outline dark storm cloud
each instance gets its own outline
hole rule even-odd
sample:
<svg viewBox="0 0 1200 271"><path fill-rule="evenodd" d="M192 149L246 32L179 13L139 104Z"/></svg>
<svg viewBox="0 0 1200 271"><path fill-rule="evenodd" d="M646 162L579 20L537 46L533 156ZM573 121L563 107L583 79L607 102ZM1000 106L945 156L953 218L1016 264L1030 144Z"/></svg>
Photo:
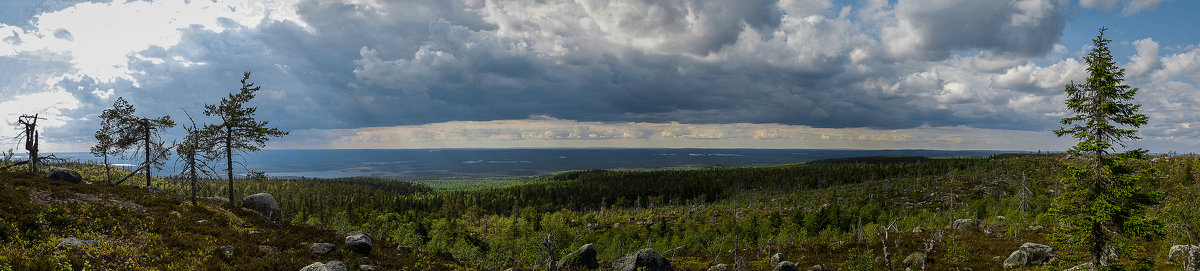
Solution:
<svg viewBox="0 0 1200 271"><path fill-rule="evenodd" d="M255 73L253 80L262 84L259 114L284 128L293 129L405 125L461 120L521 119L536 114L571 120L706 123L778 123L833 127L909 128L924 125L962 125L994 120L982 127L1015 127L1029 118L1021 114L955 114L954 109L929 103L928 89L905 88L886 93L863 83L878 78L902 78L927 67L922 65L889 65L878 62L882 55L872 51L882 46L858 33L852 15L839 15L831 10L792 10L789 14L826 14L786 18L773 1L617 1L604 6L595 3L477 2L384 1L380 6L355 5L333 1L303 1L296 8L306 25L275 21L245 27L229 21L230 29L221 32L195 27L186 30L182 42L170 48L151 48L140 55L162 61L134 60L130 69L146 72L137 78L142 87L117 92L149 101L170 100L187 104L147 105L149 112L171 112L217 101L225 93L236 90L238 75L247 69ZM928 55L967 49L979 49L1009 54L1032 55L1054 41L1030 37L1023 41L1000 41L1030 28L1011 26L1022 11L1009 4L979 4L964 15L952 16L897 8L902 20L914 20L915 32L933 43L917 48ZM980 29L938 29L936 24L961 25L976 15ZM1045 16L1034 18L1061 28L1059 9L1051 7ZM960 40L938 31L978 31L994 35L963 35ZM939 89L949 81L943 80L926 87ZM985 15L986 11L1003 11L1006 15Z"/></svg>

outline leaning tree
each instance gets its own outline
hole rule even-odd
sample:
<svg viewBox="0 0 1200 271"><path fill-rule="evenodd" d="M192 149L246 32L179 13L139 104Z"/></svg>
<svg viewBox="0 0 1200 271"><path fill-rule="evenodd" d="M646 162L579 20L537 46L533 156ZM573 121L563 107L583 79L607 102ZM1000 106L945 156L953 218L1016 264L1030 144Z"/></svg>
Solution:
<svg viewBox="0 0 1200 271"><path fill-rule="evenodd" d="M146 161L139 168L134 170L134 174L139 170L145 170L146 184L147 188L151 185L152 169L156 166L161 165L170 153L163 146L164 144L156 140L160 133L176 125L169 115L156 118L141 117L134 115L136 109L121 96L114 103L113 108L105 109L101 115L102 123L107 122L111 123L113 147L121 151L134 148L136 157L139 151ZM144 147L144 150L137 150L138 147ZM118 184L126 180L123 178Z"/></svg>
<svg viewBox="0 0 1200 271"><path fill-rule="evenodd" d="M245 72L241 81L241 89L236 93L231 93L215 105L206 104L204 114L208 116L216 116L220 118L220 123L204 125L203 132L214 145L216 149L225 159L225 169L228 179L228 191L231 204L235 198L233 184L233 168L235 151L242 153L260 150L271 137L280 137L289 133L273 127L267 127L268 121L259 121L255 119L256 107L247 107L246 104L256 96L256 92L262 87L248 82L251 72Z"/></svg>
<svg viewBox="0 0 1200 271"><path fill-rule="evenodd" d="M122 150L116 147L113 136L115 133L114 129L115 121L102 118L100 129L94 133L94 137L98 142L90 148L90 152L92 155L102 157L105 168L105 179L109 182L111 182L111 171L109 161L109 157L113 155L119 154Z"/></svg>
<svg viewBox="0 0 1200 271"><path fill-rule="evenodd" d="M1075 114L1060 121L1067 126L1054 131L1057 136L1070 135L1080 142L1068 151L1079 156L1078 162L1071 164L1067 175L1060 180L1066 189L1053 203L1052 211L1059 216L1061 225L1052 239L1065 247L1085 249L1090 255L1096 269L1110 269L1109 254L1118 253L1127 255L1138 247L1132 237L1151 239L1162 235L1163 223L1145 216L1144 211L1147 206L1157 204L1163 195L1150 186L1141 183L1140 169L1130 164L1130 160L1145 157L1146 150L1134 149L1116 155L1117 147L1126 148L1124 141L1140 139L1136 129L1147 123L1147 116L1138 112L1141 106L1131 102L1138 90L1123 83L1124 69L1116 65L1107 45L1112 41L1103 37L1106 28L1101 28L1100 33L1093 41L1094 47L1085 58L1089 77L1085 82L1067 84L1064 89L1067 95L1066 106Z"/></svg>

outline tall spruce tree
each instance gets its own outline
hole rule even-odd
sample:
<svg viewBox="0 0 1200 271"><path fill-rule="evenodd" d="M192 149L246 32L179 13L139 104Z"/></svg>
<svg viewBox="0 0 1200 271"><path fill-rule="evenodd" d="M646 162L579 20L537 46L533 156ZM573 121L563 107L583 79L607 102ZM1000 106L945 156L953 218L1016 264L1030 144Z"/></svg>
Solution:
<svg viewBox="0 0 1200 271"><path fill-rule="evenodd" d="M1067 190L1056 198L1052 208L1062 225L1053 237L1054 241L1067 248L1086 249L1097 269L1115 269L1120 267L1109 262L1109 253L1129 256L1129 252L1140 249L1130 240L1136 237L1152 239L1162 235L1162 223L1145 217L1143 209L1160 201L1162 193L1141 183L1140 170L1130 164L1130 160L1145 158L1145 149L1133 149L1116 155L1117 147L1126 148L1125 141L1140 139L1135 129L1147 123L1147 116L1139 113L1140 105L1131 102L1139 89L1124 84L1124 69L1117 66L1112 57L1108 45L1112 41L1104 38L1105 28L1101 28L1089 54L1085 58L1089 77L1082 83L1072 82L1064 87L1067 94L1066 106L1075 114L1060 121L1067 126L1054 131L1057 136L1071 135L1080 142L1068 151L1080 157L1069 167L1070 173L1060 180Z"/></svg>
<svg viewBox="0 0 1200 271"><path fill-rule="evenodd" d="M226 171L228 179L228 192L231 204L233 203L235 198L233 184L233 168L235 152L241 152L256 151L262 148L271 137L280 137L289 133L272 127L267 127L268 121L257 121L255 117L256 107L245 107L247 103L256 96L256 92L262 87L248 82L251 72L245 72L241 81L241 87L238 93L231 93L218 104L214 105L206 104L204 114L208 116L219 116L222 122L216 124L208 124L204 126L203 131L207 139L226 159Z"/></svg>

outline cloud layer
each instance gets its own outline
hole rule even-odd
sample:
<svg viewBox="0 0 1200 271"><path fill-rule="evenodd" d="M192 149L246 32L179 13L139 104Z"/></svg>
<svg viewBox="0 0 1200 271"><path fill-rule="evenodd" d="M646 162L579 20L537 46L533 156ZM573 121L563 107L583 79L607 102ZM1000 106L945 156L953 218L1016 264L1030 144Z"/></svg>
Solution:
<svg viewBox="0 0 1200 271"><path fill-rule="evenodd" d="M311 139L298 138L294 146L340 146L310 143L321 139L387 148L385 143L437 145L433 140L399 141L383 138L372 144L320 135L325 131L386 131L421 139L416 130L474 122L512 128L474 132L524 138L529 131L562 135L562 128L523 129L524 125L584 125L604 131L648 135L661 134L654 125L699 127L744 141L722 141L734 145L760 140L778 148L801 145L813 129L843 129L858 136L893 130L970 134L976 131L1048 132L1064 114L1062 85L1085 77L1080 57L1084 50L1060 40L1070 21L1072 4L1088 8L1078 12L1104 12L1119 7L1124 15L1151 12L1164 1L1013 0L999 1L865 1L851 5L825 0L706 1L702 0L524 1L476 0L434 1L297 0L247 1L76 2L25 8L39 12L20 24L7 16L0 25L0 102L24 105L0 109L5 122L26 111L43 111L54 116L50 140L64 146L85 146L97 124L94 116L119 96L128 98L146 115L180 115L185 108L195 117L204 103L212 103L236 88L241 71L254 71L252 80L264 86L256 103L260 117L288 130L310 131ZM1199 42L1166 51L1152 36L1113 44L1131 47L1136 54L1121 57L1132 85L1143 87L1140 99L1152 122L1144 132L1148 139L1194 144L1200 141L1192 126L1200 62ZM648 137L612 138L596 135L610 144L677 144L719 145L699 138ZM768 139L738 125L784 128L791 139ZM963 139L984 149L990 141ZM530 115L551 117L547 120L527 120Z"/></svg>

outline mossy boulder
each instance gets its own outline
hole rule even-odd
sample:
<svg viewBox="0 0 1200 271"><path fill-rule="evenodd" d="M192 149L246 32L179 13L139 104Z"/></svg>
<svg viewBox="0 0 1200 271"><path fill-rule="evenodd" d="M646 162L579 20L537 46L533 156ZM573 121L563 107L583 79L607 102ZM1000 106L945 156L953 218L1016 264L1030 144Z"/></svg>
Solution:
<svg viewBox="0 0 1200 271"><path fill-rule="evenodd" d="M599 268L599 264L597 260L597 251L594 246L595 245L589 243L584 245L563 257L557 264L557 269L576 268L594 269Z"/></svg>
<svg viewBox="0 0 1200 271"><path fill-rule="evenodd" d="M55 168L50 170L47 174L46 178L54 180L62 181L72 183L82 183L82 177L77 171L69 169L63 168Z"/></svg>
<svg viewBox="0 0 1200 271"><path fill-rule="evenodd" d="M670 271L674 269L667 259L649 247L626 255L614 261L613 266L613 270L618 271L632 271L636 270L649 271Z"/></svg>
<svg viewBox="0 0 1200 271"><path fill-rule="evenodd" d="M369 235L360 231L353 231L355 232L348 233L345 238L345 245L349 250L364 254L369 254L372 249L373 245L373 238Z"/></svg>
<svg viewBox="0 0 1200 271"><path fill-rule="evenodd" d="M245 197L242 201L241 207L261 213L272 221L279 221L281 217L281 212L278 204L275 198L271 194L265 193L258 193Z"/></svg>

